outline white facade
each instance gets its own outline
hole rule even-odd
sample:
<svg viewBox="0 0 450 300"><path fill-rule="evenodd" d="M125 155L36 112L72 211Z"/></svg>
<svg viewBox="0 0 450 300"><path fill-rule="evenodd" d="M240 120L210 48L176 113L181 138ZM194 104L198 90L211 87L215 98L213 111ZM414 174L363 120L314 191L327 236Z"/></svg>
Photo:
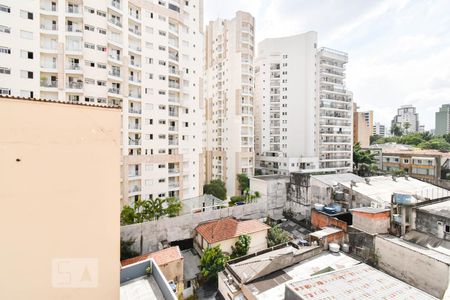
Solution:
<svg viewBox="0 0 450 300"><path fill-rule="evenodd" d="M347 54L329 49L317 49L317 32L308 32L290 37L267 39L259 43L258 56L255 66L256 85L255 92L255 151L257 155L256 167L264 174L278 174L287 175L291 172L308 169L343 172L351 170L352 140L352 97L343 85L345 77L344 66L347 61Z"/></svg>
<svg viewBox="0 0 450 300"><path fill-rule="evenodd" d="M373 135L378 135L383 136L383 137L387 135L386 129L385 125L381 124L378 122L376 122L373 126Z"/></svg>
<svg viewBox="0 0 450 300"><path fill-rule="evenodd" d="M205 95L205 135L204 146L206 150L205 155L205 165L206 183L213 179L222 179L226 184L227 192L230 196L238 194L238 187L236 175L240 173L245 173L251 176L254 171L254 132L253 107L254 85L253 65L254 47L254 19L250 14L238 11L234 19L228 20L219 19L210 22L205 31L205 81L204 85Z"/></svg>
<svg viewBox="0 0 450 300"><path fill-rule="evenodd" d="M396 125L398 126L403 130L408 133L415 132L419 132L419 117L417 112L416 114L416 108L411 105L404 105L397 109L397 114L392 121L392 125Z"/></svg>
<svg viewBox="0 0 450 300"><path fill-rule="evenodd" d="M0 71L0 86L2 94L39 98L58 99L64 101L122 105L122 152L123 156L122 195L123 203L140 198L176 196L187 198L198 196L201 191L201 158L202 98L201 89L203 52L197 50L203 45L202 0L181 1L177 0L162 1L116 0L99 1L93 0L48 0L22 1L0 0Z"/></svg>

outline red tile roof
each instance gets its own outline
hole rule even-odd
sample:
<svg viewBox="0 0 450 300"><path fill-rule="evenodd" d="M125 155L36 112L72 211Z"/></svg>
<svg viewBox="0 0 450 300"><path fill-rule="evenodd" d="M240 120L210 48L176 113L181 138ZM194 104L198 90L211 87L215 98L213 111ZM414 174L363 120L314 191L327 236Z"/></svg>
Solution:
<svg viewBox="0 0 450 300"><path fill-rule="evenodd" d="M161 266L174 261L183 259L180 250L178 246L168 248L155 252L149 253L139 256L123 260L121 262L122 267L135 263L146 260L146 259L153 258L158 266Z"/></svg>
<svg viewBox="0 0 450 300"><path fill-rule="evenodd" d="M197 226L196 231L199 234L210 244L226 240L237 237L241 235L253 233L258 232L263 230L267 230L271 227L257 220L239 221L233 218L226 218L219 220L213 221Z"/></svg>

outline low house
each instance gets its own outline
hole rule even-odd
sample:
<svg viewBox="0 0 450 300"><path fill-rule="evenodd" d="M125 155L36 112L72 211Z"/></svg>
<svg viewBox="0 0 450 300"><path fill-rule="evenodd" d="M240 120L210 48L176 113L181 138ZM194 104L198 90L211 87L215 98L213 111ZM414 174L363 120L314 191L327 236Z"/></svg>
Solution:
<svg viewBox="0 0 450 300"><path fill-rule="evenodd" d="M202 224L196 227L195 231L194 246L201 256L206 249L219 245L222 251L228 254L232 254L232 249L240 235L247 235L251 237L250 247L248 252L251 253L259 251L267 248L267 236L270 226L267 225L257 220L253 220L239 221L233 218L224 218L226 219L216 220Z"/></svg>
<svg viewBox="0 0 450 300"><path fill-rule="evenodd" d="M132 264L139 262L145 261L149 259L153 259L163 274L167 281L175 287L176 285L176 291L177 295L182 295L184 287L183 280L184 280L183 267L183 257L180 250L178 246L174 246L176 247L171 247L158 251L146 254L132 258L121 261L122 269Z"/></svg>

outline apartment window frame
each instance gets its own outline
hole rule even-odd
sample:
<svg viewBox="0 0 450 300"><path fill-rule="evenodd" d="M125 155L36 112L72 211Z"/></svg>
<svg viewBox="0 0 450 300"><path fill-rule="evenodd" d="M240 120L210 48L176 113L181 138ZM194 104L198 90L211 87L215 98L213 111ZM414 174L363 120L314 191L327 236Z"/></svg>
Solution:
<svg viewBox="0 0 450 300"><path fill-rule="evenodd" d="M11 12L11 7L4 5L0 4L0 12L12 13Z"/></svg>

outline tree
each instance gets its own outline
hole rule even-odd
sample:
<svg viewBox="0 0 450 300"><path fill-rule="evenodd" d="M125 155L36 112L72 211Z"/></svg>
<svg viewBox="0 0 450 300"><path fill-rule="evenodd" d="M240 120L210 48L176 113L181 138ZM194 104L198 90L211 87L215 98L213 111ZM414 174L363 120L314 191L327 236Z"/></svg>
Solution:
<svg viewBox="0 0 450 300"><path fill-rule="evenodd" d="M231 207L236 205L236 203L241 202L245 202L245 198L242 196L233 196L229 198L231 199L230 200L228 204Z"/></svg>
<svg viewBox="0 0 450 300"><path fill-rule="evenodd" d="M243 194L245 190L249 188L249 179L246 173L239 173L241 174L237 174L237 180L239 184L239 190L241 191L241 195Z"/></svg>
<svg viewBox="0 0 450 300"><path fill-rule="evenodd" d="M251 241L251 237L248 235L240 235L234 246L233 248L232 246L232 252L231 257L232 259L235 258L243 256L247 254L250 246Z"/></svg>
<svg viewBox="0 0 450 300"><path fill-rule="evenodd" d="M121 221L121 225L125 225L134 224L135 222L135 213L133 208L127 205L125 205L122 210L121 213L120 217Z"/></svg>
<svg viewBox="0 0 450 300"><path fill-rule="evenodd" d="M401 127L396 124L393 124L391 127L391 134L393 134L395 136L401 136L403 135L403 131Z"/></svg>
<svg viewBox="0 0 450 300"><path fill-rule="evenodd" d="M203 189L203 193L212 195L222 200L226 200L226 195L227 193L225 184L222 180L218 179L213 179L215 180L211 180L209 184L204 185Z"/></svg>
<svg viewBox="0 0 450 300"><path fill-rule="evenodd" d="M217 278L217 274L224 269L225 265L229 259L229 257L223 253L219 245L211 248L206 249L200 261L200 267L201 275L206 279L211 279L213 280Z"/></svg>
<svg viewBox="0 0 450 300"><path fill-rule="evenodd" d="M371 144L376 144L377 141L383 138L381 135L373 134L375 135L371 135L370 138L370 144L373 145Z"/></svg>
<svg viewBox="0 0 450 300"><path fill-rule="evenodd" d="M409 122L405 122L403 125L404 129L405 129L405 133L408 133L408 129L412 126L411 125Z"/></svg>
<svg viewBox="0 0 450 300"><path fill-rule="evenodd" d="M369 166L375 163L375 154L371 153L370 150L362 150L360 144L361 143L356 143L353 148L353 155L354 171L359 174L363 172L364 172L364 170L369 168Z"/></svg>
<svg viewBox="0 0 450 300"><path fill-rule="evenodd" d="M120 259L122 260L134 257L139 255L139 253L138 252L133 250L132 247L133 243L134 245L135 240L132 239L128 240L123 240L121 237Z"/></svg>
<svg viewBox="0 0 450 300"><path fill-rule="evenodd" d="M277 225L268 230L268 247L272 247L276 245L288 242L291 238L289 234L278 226L279 225Z"/></svg>
<svg viewBox="0 0 450 300"><path fill-rule="evenodd" d="M170 217L174 217L179 215L179 214L182 209L182 202L175 197L171 197L166 199L167 207L165 210L165 214L166 214Z"/></svg>

